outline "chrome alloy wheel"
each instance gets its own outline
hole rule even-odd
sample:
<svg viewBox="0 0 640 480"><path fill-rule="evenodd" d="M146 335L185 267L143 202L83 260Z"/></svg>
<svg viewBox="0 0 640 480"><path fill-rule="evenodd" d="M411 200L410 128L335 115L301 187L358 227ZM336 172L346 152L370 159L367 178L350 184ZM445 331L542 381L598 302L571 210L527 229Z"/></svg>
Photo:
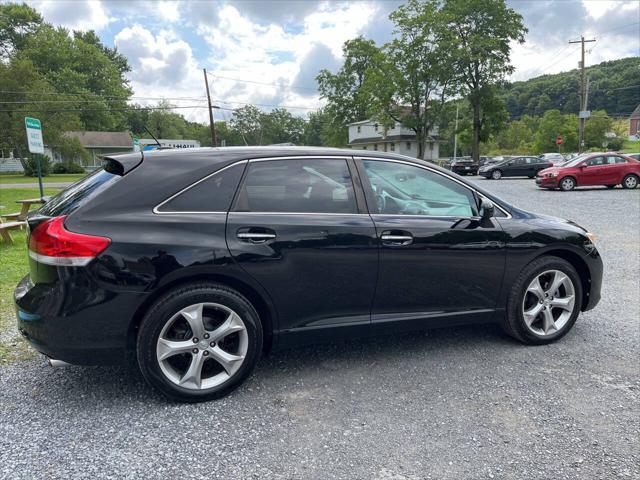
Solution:
<svg viewBox="0 0 640 480"><path fill-rule="evenodd" d="M630 189L634 189L637 187L638 181L637 177L633 175L628 175L624 180L624 184L626 188Z"/></svg>
<svg viewBox="0 0 640 480"><path fill-rule="evenodd" d="M181 387L194 390L203 390L218 386L228 380L243 365L248 349L248 336L245 324L238 314L224 305L213 303L198 303L182 309L167 321L159 335L156 347L157 359L161 370L168 380Z"/></svg>
<svg viewBox="0 0 640 480"><path fill-rule="evenodd" d="M565 177L561 182L561 188L566 191L568 191L572 190L575 186L575 182L572 178L568 177Z"/></svg>
<svg viewBox="0 0 640 480"><path fill-rule="evenodd" d="M576 304L574 284L568 276L560 270L548 270L535 277L526 290L523 301L522 310L524 321L530 331L540 336L546 336L554 334L563 328L572 316Z"/></svg>

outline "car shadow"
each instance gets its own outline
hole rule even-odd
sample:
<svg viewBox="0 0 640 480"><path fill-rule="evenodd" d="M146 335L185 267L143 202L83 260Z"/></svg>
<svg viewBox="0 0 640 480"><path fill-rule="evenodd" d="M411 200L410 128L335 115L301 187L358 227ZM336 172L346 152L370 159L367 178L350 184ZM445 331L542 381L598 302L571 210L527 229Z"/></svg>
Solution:
<svg viewBox="0 0 640 480"><path fill-rule="evenodd" d="M520 344L504 334L498 324L482 324L394 334L304 346L272 352L261 358L253 375L244 386L255 384L262 385L262 390L270 387L277 389L275 385L290 383L309 376L325 375L327 371L351 369L361 371L368 368L373 364L403 364L409 356L431 356L435 358L445 358L464 350L484 351L494 349L523 348ZM167 405L167 400L147 384L134 362L119 366L82 367L76 366L52 369L43 359L34 366L38 377L36 389L29 385L31 397L37 397L46 404L49 399L66 399L70 404L90 402L104 409L119 404L141 403L147 405ZM234 395L243 395L244 388L240 387ZM372 375L380 374L372 371Z"/></svg>

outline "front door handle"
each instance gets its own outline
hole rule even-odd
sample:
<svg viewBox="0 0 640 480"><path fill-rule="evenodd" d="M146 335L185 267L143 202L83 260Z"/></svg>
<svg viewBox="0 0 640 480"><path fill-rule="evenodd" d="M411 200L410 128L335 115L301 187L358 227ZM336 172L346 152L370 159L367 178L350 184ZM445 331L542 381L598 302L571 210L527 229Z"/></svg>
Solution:
<svg viewBox="0 0 640 480"><path fill-rule="evenodd" d="M384 231L381 235L381 240L384 245L403 246L413 243L413 236L409 232L399 231Z"/></svg>
<svg viewBox="0 0 640 480"><path fill-rule="evenodd" d="M260 228L243 228L238 231L236 235L239 240L250 243L263 243L269 240L276 239L276 234L272 230Z"/></svg>

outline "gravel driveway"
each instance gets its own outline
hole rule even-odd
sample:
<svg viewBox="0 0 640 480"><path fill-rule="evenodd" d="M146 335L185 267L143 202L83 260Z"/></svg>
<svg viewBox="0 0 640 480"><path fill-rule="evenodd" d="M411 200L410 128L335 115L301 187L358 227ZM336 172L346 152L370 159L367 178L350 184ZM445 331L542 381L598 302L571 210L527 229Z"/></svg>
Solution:
<svg viewBox="0 0 640 480"><path fill-rule="evenodd" d="M640 355L640 191L594 189L567 193L539 191L530 179L490 181L477 178L478 183L521 207L574 220L596 233L605 264L603 299L596 309L582 315L572 332L554 346L525 347L504 336L497 326L461 327L306 348L274 354L261 362L251 380L225 400L196 405L171 404L158 397L132 368L49 368L42 357L0 368L0 478L214 478L485 479L640 478Z"/></svg>

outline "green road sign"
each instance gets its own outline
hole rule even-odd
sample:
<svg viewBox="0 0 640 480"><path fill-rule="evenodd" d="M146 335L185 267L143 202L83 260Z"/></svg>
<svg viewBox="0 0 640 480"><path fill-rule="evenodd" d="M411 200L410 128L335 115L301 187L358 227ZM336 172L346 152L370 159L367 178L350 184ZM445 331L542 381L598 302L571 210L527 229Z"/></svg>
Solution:
<svg viewBox="0 0 640 480"><path fill-rule="evenodd" d="M42 129L40 120L33 118L25 117L25 122L28 144L29 152L39 154L44 154L44 146L42 134Z"/></svg>

